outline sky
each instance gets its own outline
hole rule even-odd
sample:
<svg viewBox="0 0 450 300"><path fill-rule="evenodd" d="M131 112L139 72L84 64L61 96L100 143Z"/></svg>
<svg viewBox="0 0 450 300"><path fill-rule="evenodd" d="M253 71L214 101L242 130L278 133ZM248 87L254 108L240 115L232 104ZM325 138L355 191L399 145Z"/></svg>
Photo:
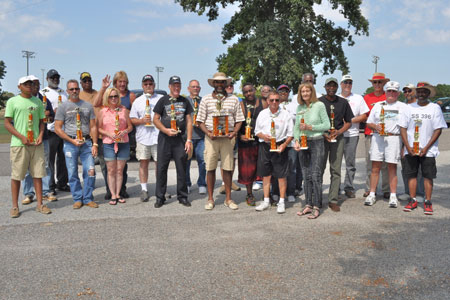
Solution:
<svg viewBox="0 0 450 300"><path fill-rule="evenodd" d="M141 88L141 79L147 73L157 78L156 66L164 67L163 72L159 73L159 88L167 90L169 76L179 75L183 83L182 93L188 94L186 88L190 79L199 79L202 88L201 96L212 91L207 82L217 70L216 57L225 52L228 46L222 43L221 30L238 8L232 5L221 9L219 19L209 23L207 17L183 11L180 5L171 0L89 0L68 1L48 0L0 0L0 60L5 61L7 76L1 81L3 90L17 93L17 83L19 78L26 75L26 60L23 56L22 50L35 51L35 57L29 60L30 73L41 79L49 69L56 69L62 76L62 84L73 78L78 79L81 72L91 72L96 90L100 88L102 78L107 74L113 75L120 70L125 70L129 76L129 89ZM354 81L353 92L361 94L370 86L368 80L375 71L373 56L379 56L378 71L386 73L387 77L404 85L421 81L427 81L434 85L440 83L450 84L450 66L448 54L450 47L450 8L448 1L398 0L363 0L362 10L369 23L369 36L356 37L354 47L344 47ZM337 10L332 10L327 0L315 7L316 11L343 27L347 26L345 19ZM343 74L339 71L329 75L322 75L320 64L315 67L317 92L324 93L325 78L333 76L340 80ZM236 84L235 91L239 92L240 86Z"/></svg>

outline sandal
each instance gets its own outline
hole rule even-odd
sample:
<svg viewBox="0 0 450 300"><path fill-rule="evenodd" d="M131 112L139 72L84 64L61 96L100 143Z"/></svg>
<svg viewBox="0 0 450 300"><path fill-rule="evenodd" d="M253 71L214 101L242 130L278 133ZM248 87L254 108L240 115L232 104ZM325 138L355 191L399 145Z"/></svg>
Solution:
<svg viewBox="0 0 450 300"><path fill-rule="evenodd" d="M111 199L109 202L110 205L117 205L118 199Z"/></svg>
<svg viewBox="0 0 450 300"><path fill-rule="evenodd" d="M319 217L320 213L320 209L318 207L314 207L310 216L308 216L308 219L315 219Z"/></svg>
<svg viewBox="0 0 450 300"><path fill-rule="evenodd" d="M124 204L122 203L126 203L126 200L124 198L120 198L119 200L118 198L118 202Z"/></svg>
<svg viewBox="0 0 450 300"><path fill-rule="evenodd" d="M297 215L300 216L301 216L312 213L313 211L312 207L310 205L306 205L302 211L297 212Z"/></svg>

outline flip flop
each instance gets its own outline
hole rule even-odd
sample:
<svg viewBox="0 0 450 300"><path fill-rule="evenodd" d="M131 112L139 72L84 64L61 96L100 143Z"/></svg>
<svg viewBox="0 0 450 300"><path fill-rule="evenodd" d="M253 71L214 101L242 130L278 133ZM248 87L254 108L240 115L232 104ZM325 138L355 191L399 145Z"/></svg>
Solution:
<svg viewBox="0 0 450 300"><path fill-rule="evenodd" d="M117 205L118 199L111 199L109 202L110 205Z"/></svg>
<svg viewBox="0 0 450 300"><path fill-rule="evenodd" d="M316 208L313 208L311 215L308 216L308 219L315 219L319 217L320 215L320 209Z"/></svg>
<svg viewBox="0 0 450 300"><path fill-rule="evenodd" d="M122 203L126 203L126 200L122 198L118 199L118 202L124 204Z"/></svg>
<svg viewBox="0 0 450 300"><path fill-rule="evenodd" d="M297 215L300 216L301 216L312 213L313 212L313 208L311 206L307 205L302 211L297 212Z"/></svg>

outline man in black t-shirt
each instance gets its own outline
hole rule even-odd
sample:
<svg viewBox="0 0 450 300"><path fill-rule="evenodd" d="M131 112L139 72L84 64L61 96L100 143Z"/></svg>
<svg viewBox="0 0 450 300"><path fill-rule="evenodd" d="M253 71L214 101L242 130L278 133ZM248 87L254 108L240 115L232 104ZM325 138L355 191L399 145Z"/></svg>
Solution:
<svg viewBox="0 0 450 300"><path fill-rule="evenodd" d="M324 138L325 152L325 159L323 160L322 175L323 176L328 158L329 158L331 179L328 197L329 206L332 211L339 212L338 200L339 188L341 181L341 167L343 155L344 145L343 133L349 129L351 125L351 121L354 116L350 106L347 100L336 95L338 87L338 82L336 78L331 77L326 80L325 85L326 95L319 98L319 100L325 104L328 116L332 125L332 129L323 134ZM333 121L331 121L331 113L334 113Z"/></svg>
<svg viewBox="0 0 450 300"><path fill-rule="evenodd" d="M172 76L169 81L169 95L162 97L158 102L153 110L155 114L153 120L154 124L160 131L158 136L157 157L158 157L157 164L156 199L155 208L160 208L165 203L165 195L167 187L167 171L171 158L175 161L177 176L177 197L180 204L189 207L191 205L187 198L188 194L186 179L187 154L191 151L192 143L192 121L191 114L193 110L191 105L187 99L180 95L181 87L181 81L179 76ZM183 136L187 131L187 140L185 141Z"/></svg>

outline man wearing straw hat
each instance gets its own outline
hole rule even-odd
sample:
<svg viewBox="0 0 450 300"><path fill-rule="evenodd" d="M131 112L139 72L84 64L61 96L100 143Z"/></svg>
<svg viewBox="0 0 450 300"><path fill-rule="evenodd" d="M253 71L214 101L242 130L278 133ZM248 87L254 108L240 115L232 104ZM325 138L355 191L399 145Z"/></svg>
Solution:
<svg viewBox="0 0 450 300"><path fill-rule="evenodd" d="M409 187L411 199L408 204L404 207L404 211L409 212L417 208L418 204L416 197L417 175L420 167L424 181L425 191L424 214L429 215L433 214L431 199L433 184L433 180L437 176L436 159L439 153L438 146L438 140L443 128L447 128L441 108L437 104L429 102L429 98L435 96L435 88L426 82L419 82L416 88L417 102L408 105L409 109L405 115L400 121L401 135L404 144L405 164L405 173L408 178ZM418 143L415 148L414 142Z"/></svg>
<svg viewBox="0 0 450 300"><path fill-rule="evenodd" d="M379 72L373 74L372 78L369 79L375 91L364 96L364 99L370 111L366 114L369 116L370 112L376 103L386 100L386 95L384 91L384 86L390 79L386 77L384 73L377 73ZM372 170L372 164L369 152L371 147L371 143L373 132L367 125L364 132L365 136L366 167L366 190L362 197L367 197L370 193L370 178ZM382 180L382 185L383 197L386 199L390 197L387 164L383 163L381 168Z"/></svg>
<svg viewBox="0 0 450 300"><path fill-rule="evenodd" d="M233 150L236 140L236 136L239 131L243 121L245 120L239 100L235 95L227 94L224 88L231 83L231 78L228 78L224 72L217 72L208 81L209 85L214 88L213 92L203 97L199 109L197 119L200 128L205 134L205 153L204 157L206 166L207 174L208 199L204 209L208 210L212 210L215 205L213 197L213 193L216 177L216 170L219 158L220 158L223 171L223 180L225 184L226 199L224 205L234 210L238 209L238 205L231 199L231 188L233 164ZM221 137L215 137L213 133L214 128L213 121L213 116L218 113L217 109L219 106L228 116L228 133Z"/></svg>

